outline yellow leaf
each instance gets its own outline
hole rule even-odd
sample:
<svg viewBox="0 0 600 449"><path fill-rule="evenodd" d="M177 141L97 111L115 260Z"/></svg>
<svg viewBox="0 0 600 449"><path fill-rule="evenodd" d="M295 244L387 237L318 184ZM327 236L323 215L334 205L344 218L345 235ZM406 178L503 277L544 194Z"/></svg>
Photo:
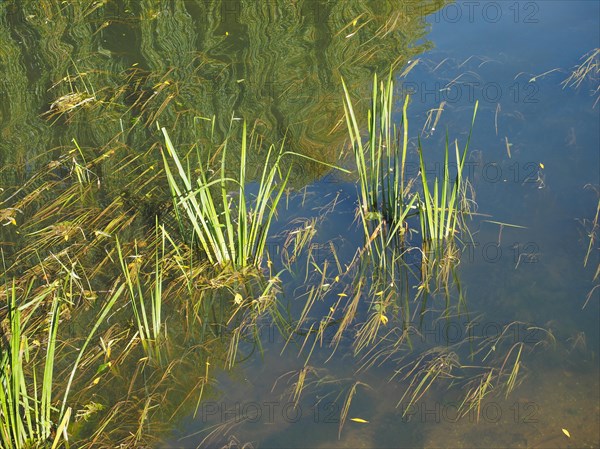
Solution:
<svg viewBox="0 0 600 449"><path fill-rule="evenodd" d="M339 276L336 276L335 278L335 282L339 282L340 279Z"/></svg>
<svg viewBox="0 0 600 449"><path fill-rule="evenodd" d="M337 295L340 297L347 297L348 295L344 293L338 293Z"/></svg>
<svg viewBox="0 0 600 449"><path fill-rule="evenodd" d="M380 292L375 293L375 296L382 296L384 292L382 291L378 291Z"/></svg>
<svg viewBox="0 0 600 449"><path fill-rule="evenodd" d="M361 423L368 423L370 422L361 418L351 418L350 420L354 422Z"/></svg>
<svg viewBox="0 0 600 449"><path fill-rule="evenodd" d="M93 385L97 385L99 383L100 379L100 377L96 377L98 378L95 378L92 382Z"/></svg>
<svg viewBox="0 0 600 449"><path fill-rule="evenodd" d="M382 324L387 325L388 321L388 319L385 315L381 314L380 316L380 320Z"/></svg>
<svg viewBox="0 0 600 449"><path fill-rule="evenodd" d="M241 294L236 292L234 300L235 304L239 305L243 302L243 298Z"/></svg>
<svg viewBox="0 0 600 449"><path fill-rule="evenodd" d="M356 26L358 21L358 17L357 19L354 19L353 23L352 21L353 26Z"/></svg>
<svg viewBox="0 0 600 449"><path fill-rule="evenodd" d="M540 168L544 169L545 168L544 164L540 162L539 164Z"/></svg>
<svg viewBox="0 0 600 449"><path fill-rule="evenodd" d="M569 431L567 429L563 428L561 429L564 434L569 438L571 437Z"/></svg>

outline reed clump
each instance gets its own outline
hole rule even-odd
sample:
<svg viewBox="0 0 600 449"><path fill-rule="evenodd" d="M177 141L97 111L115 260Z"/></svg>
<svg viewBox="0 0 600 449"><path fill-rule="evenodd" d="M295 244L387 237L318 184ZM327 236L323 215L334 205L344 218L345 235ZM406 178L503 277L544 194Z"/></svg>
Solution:
<svg viewBox="0 0 600 449"><path fill-rule="evenodd" d="M162 129L165 141L165 149L163 159L167 179L177 211L176 216L181 228L190 226L205 255L210 262L221 267L243 268L251 265L259 268L263 258L270 226L274 218L277 206L287 183L289 172L284 176L277 177L280 171L281 158L287 153L283 151L283 143L277 152L273 146L269 148L256 196L252 202L248 190L246 174L246 160L249 144L247 138L246 122L243 123L239 176L235 179L228 177L226 169L226 159L228 147L228 139L223 143L220 169L215 179L211 179L207 176L205 168L198 157L197 169L192 170L189 165L185 167L169 137L167 130ZM236 190L236 198L233 194L232 185ZM175 165L175 170L171 170L171 163Z"/></svg>
<svg viewBox="0 0 600 449"><path fill-rule="evenodd" d="M381 251L395 242L402 245L410 231L407 219L418 214L420 229L423 253L437 252L456 235L464 214L468 212L465 201L467 181L462 175L478 106L476 102L470 131L464 148L459 151L458 142L454 142L456 174L451 176L450 145L447 133L446 138L442 178L431 179L426 168L425 153L420 138L417 149L419 158L420 186L415 178L409 179L406 174L406 168L409 139L407 110L410 98L406 95L402 110L402 117L398 125L393 121L394 104L393 93L394 85L391 72L386 81L380 81L374 75L372 103L368 113L367 136L363 139L349 91L344 84L346 120L358 175L359 191L359 211L368 245L379 240L381 244L378 250L381 257Z"/></svg>

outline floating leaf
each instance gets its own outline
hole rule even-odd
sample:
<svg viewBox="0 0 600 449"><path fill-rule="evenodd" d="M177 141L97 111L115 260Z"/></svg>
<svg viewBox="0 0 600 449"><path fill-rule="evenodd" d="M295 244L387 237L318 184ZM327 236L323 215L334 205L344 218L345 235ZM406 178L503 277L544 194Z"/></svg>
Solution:
<svg viewBox="0 0 600 449"><path fill-rule="evenodd" d="M98 230L95 230L94 233L95 236L98 237L113 237L107 232L102 231Z"/></svg>
<svg viewBox="0 0 600 449"><path fill-rule="evenodd" d="M101 364L97 369L96 374L97 375L103 374L105 372L112 366L112 364L110 360L109 362ZM95 383L97 383L96 380Z"/></svg>
<svg viewBox="0 0 600 449"><path fill-rule="evenodd" d="M382 218L382 215L378 212L367 212L365 215L365 219L368 220L378 220ZM348 37L352 35L347 36Z"/></svg>
<svg viewBox="0 0 600 449"><path fill-rule="evenodd" d="M569 438L571 438L570 434L568 430L564 428L560 429L562 430L563 434L567 436Z"/></svg>
<svg viewBox="0 0 600 449"><path fill-rule="evenodd" d="M540 168L544 169L545 168L544 164L540 162L539 164Z"/></svg>
<svg viewBox="0 0 600 449"><path fill-rule="evenodd" d="M351 418L350 420L357 423L368 423L370 422L366 420L361 418Z"/></svg>

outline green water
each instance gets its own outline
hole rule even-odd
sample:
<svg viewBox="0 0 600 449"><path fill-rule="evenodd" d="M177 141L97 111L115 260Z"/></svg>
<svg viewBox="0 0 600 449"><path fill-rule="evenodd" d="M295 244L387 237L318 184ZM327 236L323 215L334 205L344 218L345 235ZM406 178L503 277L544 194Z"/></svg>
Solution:
<svg viewBox="0 0 600 449"><path fill-rule="evenodd" d="M480 104L467 164L477 212L469 222L472 239L462 236L458 276L466 304L459 309L457 288L452 288L450 314L444 315L445 297L435 294L423 319L418 316L419 304L411 302L410 342L401 339L406 320L398 311L380 331L378 343L354 355L356 332L370 311L366 300L359 302L356 320L336 346L332 344L339 321L328 327L321 340L303 334L291 342L268 313L258 321L259 338L243 334L234 367L228 367L227 356L233 337L225 323L233 308L225 290L210 293L224 306L211 310L214 330L191 324L202 291L187 295L174 288L164 307L169 336L159 368L147 363L139 347L121 359L98 349L112 339L121 351L134 336L131 314L124 304L107 322L88 367L92 374L81 381L72 400L76 410L93 403L102 404L101 412L73 422L72 433L91 447L131 446L172 447L349 448L454 447L599 447L599 290L592 280L600 259L596 242L587 267L583 266L600 186L598 72L593 72L578 88L561 85L584 54L600 46L597 2L474 2L470 3L359 1L85 1L69 3L46 0L37 2L6 2L0 5L0 129L0 213L37 188L34 174L47 171L58 178L74 171L77 165L100 157L91 169L94 192L80 201L88 215L79 220L65 208L43 209L63 192L60 183L16 215L17 227L2 221L0 244L14 275L64 248L80 235L101 227L103 207L126 211L114 226L130 242L155 222L153 216L168 217L169 189L161 173L160 134L155 124L166 127L178 148L207 155L228 136L237 143L239 119L230 131L231 116L246 120L266 144L284 141L287 149L350 169L341 77L352 92L358 118L366 123L373 74L385 75L393 64L398 102L395 118L400 121L403 95L411 92L409 175L417 175L416 139L422 138L429 168L439 176L445 130L463 145L476 99ZM281 277L280 311L292 323L301 316L310 286L320 285L324 264L329 291L312 308L302 331L321 321L343 292L351 293L354 277L342 274L364 242L355 214L357 203L356 177L306 159L294 159L290 182L268 243L273 268L264 272L266 281L281 270L285 233L297 227L300 219L316 218L312 261L303 255ZM456 413L465 393L487 375L485 367L508 368L519 348L523 348L517 386L507 395L501 386L461 419ZM461 365L411 402L404 393L424 378L407 375L415 364L444 353ZM99 304L90 300L72 311L63 339L81 340ZM109 250L104 241L91 239L92 249L76 257L91 272ZM102 298L114 274L102 264L88 286ZM29 240L59 221L76 230L44 240ZM247 168L251 180L261 175L265 152L249 153ZM94 385L94 367L110 359L115 365ZM237 154L228 151L227 169L238 171ZM90 435L107 421L106 432L95 442ZM301 395L294 394L302 372L306 375ZM405 77L402 70L419 57L419 62ZM344 423L343 409L352 390L352 400ZM414 281L407 286L412 299L417 292ZM407 257L418 265L419 255ZM437 109L444 109L435 125Z"/></svg>

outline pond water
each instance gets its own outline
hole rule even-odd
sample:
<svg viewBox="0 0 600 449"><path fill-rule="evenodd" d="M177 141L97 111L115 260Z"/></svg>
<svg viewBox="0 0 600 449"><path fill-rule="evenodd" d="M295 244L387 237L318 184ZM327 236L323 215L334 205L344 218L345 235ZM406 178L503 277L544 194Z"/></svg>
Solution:
<svg viewBox="0 0 600 449"><path fill-rule="evenodd" d="M546 448L600 447L599 288L594 276L600 260L597 242L583 267L600 193L600 54L595 54L595 66L577 87L566 79L600 44L600 3L587 1L375 2L264 2L260 6L237 2L97 2L69 9L49 0L37 6L3 5L1 32L3 70L0 161L3 186L24 184L40 169L69 151L75 138L88 161L113 148L133 169L97 164L104 205L117 195L150 209L171 199L167 183L140 181L160 160L155 122L167 127L179 149L209 141L210 117L215 116L213 142L224 140L232 114L254 123L267 144L285 137L290 149L326 163L347 167L349 174L309 160L292 165L291 190L284 195L268 242L269 276L280 271L279 308L297 330L289 337L268 313L252 325L259 337L240 339L235 365L229 368L226 354L233 337L218 335L202 355L195 352L205 336L187 338L182 308L166 306L167 324L174 337L164 378L176 378L165 390L147 388L146 416L139 428L123 424L128 433L147 432L152 447L357 448ZM421 317L417 281L408 281L394 292L400 303L405 287L411 313L394 311L380 324L378 339L356 350L361 327L372 309L366 298L358 302L356 319L338 340L336 332L357 288L367 297L375 295L372 268L349 269L365 240L356 213L359 192L348 143L340 76L344 78L365 126L374 71L383 77L395 62L394 119L400 124L405 95L410 94L408 177L419 176L418 137L425 151L427 172L442 177L445 138L465 144L476 102L478 109L464 172L472 185L473 215L467 220L470 236L462 233L450 294L433 293ZM139 359L123 361L118 374L98 392L83 388L76 399L122 405L133 401L118 383L140 375L149 386L154 375L141 370ZM288 233L309 223L316 229L308 248L287 269L281 260ZM492 373L503 376L464 415L463 400ZM3 226L2 250L10 255L26 238ZM249 153L247 168L253 181L261 175L264 157ZM84 440L102 420L77 428ZM227 165L238 169L239 159L229 148ZM313 287L319 295L303 316ZM65 96L76 91L76 106ZM11 203L1 196L0 210ZM102 280L90 281L100 292ZM126 413L116 421L130 422ZM433 371L445 365L455 369Z"/></svg>

